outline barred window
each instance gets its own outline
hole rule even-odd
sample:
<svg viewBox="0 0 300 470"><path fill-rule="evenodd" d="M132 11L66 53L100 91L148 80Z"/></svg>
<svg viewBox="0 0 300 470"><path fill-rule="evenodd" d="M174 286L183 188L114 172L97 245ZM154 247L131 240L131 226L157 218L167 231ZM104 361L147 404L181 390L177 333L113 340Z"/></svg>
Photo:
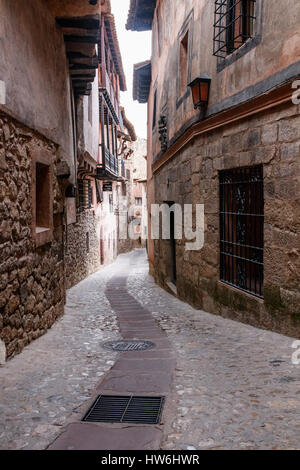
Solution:
<svg viewBox="0 0 300 470"><path fill-rule="evenodd" d="M256 0L216 0L215 3L214 39L214 55L221 58L224 58L239 48L250 38L254 37L255 33L255 22L256 18L255 13Z"/></svg>
<svg viewBox="0 0 300 470"><path fill-rule="evenodd" d="M263 172L263 166L256 166L228 170L220 172L220 275L221 281L261 298L263 297L263 268L264 246L264 205Z"/></svg>
<svg viewBox="0 0 300 470"><path fill-rule="evenodd" d="M92 207L93 203L93 192L91 182L91 180L87 179L78 179L77 186L78 187L77 196L78 211L80 212L84 210L85 209L89 209Z"/></svg>

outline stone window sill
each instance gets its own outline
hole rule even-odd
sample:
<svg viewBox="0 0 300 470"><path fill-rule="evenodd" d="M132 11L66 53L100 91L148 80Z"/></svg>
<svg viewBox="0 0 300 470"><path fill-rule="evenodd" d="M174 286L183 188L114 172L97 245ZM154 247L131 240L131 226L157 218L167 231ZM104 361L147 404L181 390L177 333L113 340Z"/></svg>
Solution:
<svg viewBox="0 0 300 470"><path fill-rule="evenodd" d="M177 290L177 288L175 284L171 281L166 281L166 284L168 287L172 292L176 297L178 295Z"/></svg>
<svg viewBox="0 0 300 470"><path fill-rule="evenodd" d="M264 299L262 299L254 295L236 287L230 285L225 282L222 282L220 279L218 282L221 286L225 287L230 290L236 293L245 295L247 297L250 299L255 300L259 303L262 304L264 304Z"/></svg>

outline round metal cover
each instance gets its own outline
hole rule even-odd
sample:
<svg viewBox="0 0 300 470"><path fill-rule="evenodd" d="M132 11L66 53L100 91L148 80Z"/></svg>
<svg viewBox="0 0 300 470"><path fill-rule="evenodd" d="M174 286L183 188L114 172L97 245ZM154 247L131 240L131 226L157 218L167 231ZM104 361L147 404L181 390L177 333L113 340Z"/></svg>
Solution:
<svg viewBox="0 0 300 470"><path fill-rule="evenodd" d="M131 351L144 351L146 350L155 348L155 343L149 341L131 340L118 340L114 341L108 342L103 345L104 348L109 349L115 351L120 351L124 352Z"/></svg>

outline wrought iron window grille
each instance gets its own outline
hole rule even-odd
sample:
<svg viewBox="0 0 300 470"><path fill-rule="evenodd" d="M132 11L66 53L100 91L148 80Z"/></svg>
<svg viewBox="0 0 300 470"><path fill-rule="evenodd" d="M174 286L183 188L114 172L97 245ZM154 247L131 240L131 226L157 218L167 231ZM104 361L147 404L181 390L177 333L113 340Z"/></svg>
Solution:
<svg viewBox="0 0 300 470"><path fill-rule="evenodd" d="M261 298L263 297L264 241L264 205L263 172L263 166L257 166L228 170L220 172L220 280L225 283Z"/></svg>
<svg viewBox="0 0 300 470"><path fill-rule="evenodd" d="M213 55L222 59L224 59L230 54L241 47L247 40L254 37L255 33L256 9L256 0L216 0L215 3L214 26L214 48Z"/></svg>

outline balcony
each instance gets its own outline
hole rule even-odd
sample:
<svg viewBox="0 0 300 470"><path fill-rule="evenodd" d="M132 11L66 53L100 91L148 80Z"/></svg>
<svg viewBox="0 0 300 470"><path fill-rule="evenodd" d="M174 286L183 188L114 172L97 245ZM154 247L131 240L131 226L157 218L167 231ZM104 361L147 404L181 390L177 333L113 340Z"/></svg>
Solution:
<svg viewBox="0 0 300 470"><path fill-rule="evenodd" d="M110 152L104 145L100 145L102 148L102 163L97 166L97 176L99 179L110 180L117 180L119 177L119 168L118 159L110 153Z"/></svg>
<svg viewBox="0 0 300 470"><path fill-rule="evenodd" d="M99 89L103 94L106 101L117 123L119 123L121 114L120 110L119 101L118 97L106 69L101 65L99 69Z"/></svg>
<svg viewBox="0 0 300 470"><path fill-rule="evenodd" d="M125 161L123 157L121 160L121 174L120 176L125 179Z"/></svg>

